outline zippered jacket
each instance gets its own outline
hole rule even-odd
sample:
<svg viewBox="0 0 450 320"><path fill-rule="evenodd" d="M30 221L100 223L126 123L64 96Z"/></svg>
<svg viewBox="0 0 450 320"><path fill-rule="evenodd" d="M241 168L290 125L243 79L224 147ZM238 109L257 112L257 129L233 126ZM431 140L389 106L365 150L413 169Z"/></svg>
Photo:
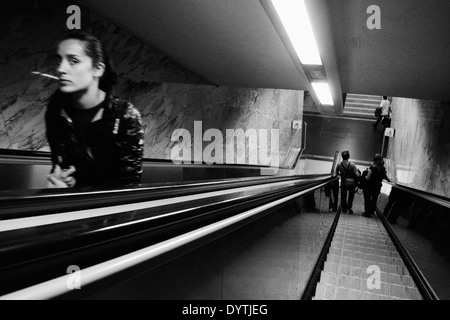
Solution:
<svg viewBox="0 0 450 320"><path fill-rule="evenodd" d="M76 187L123 187L139 185L142 172L142 162L144 145L142 123L140 113L131 103L112 95L108 95L95 116L81 134L75 131L72 120L66 111L71 105L68 95L57 90L50 98L45 117L48 140L52 155L53 169L57 163L64 169L73 165L75 169Z"/></svg>

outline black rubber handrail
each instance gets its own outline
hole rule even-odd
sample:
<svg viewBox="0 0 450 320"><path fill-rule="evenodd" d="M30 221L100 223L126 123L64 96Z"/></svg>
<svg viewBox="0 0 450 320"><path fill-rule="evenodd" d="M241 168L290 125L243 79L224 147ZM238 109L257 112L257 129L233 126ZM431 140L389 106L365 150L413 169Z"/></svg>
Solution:
<svg viewBox="0 0 450 320"><path fill-rule="evenodd" d="M131 189L92 191L77 192L77 190L59 191L44 189L36 191L32 191L28 190L18 194L0 196L0 220L19 218L69 211L90 209L94 208L162 199L166 199L175 197L222 190L275 183L279 182L300 181L307 183L329 177L329 174L320 175L298 176L242 179L230 179L224 180L193 183L183 183L172 185L160 185Z"/></svg>
<svg viewBox="0 0 450 320"><path fill-rule="evenodd" d="M267 199L275 197L279 194L289 193L293 190L301 190L315 185L320 182L285 187L276 192L269 190L249 196L243 196L235 195L233 200L227 197L216 200L216 198L209 198L201 203L197 200L192 202L186 201L176 204L161 204L136 210L134 206L130 205L128 211L126 205L121 207L122 212L108 215L94 215L87 218L77 218L73 220L58 220L58 215L51 215L55 218L45 225L34 224L16 229L0 232L0 268L15 261L22 261L31 255L33 257L39 257L52 251L53 246L61 247L63 242L76 247L81 245L81 238L85 242L90 242L92 238L96 241L102 241L112 236L126 235L143 230L147 230L174 223L187 219L196 218L202 215L218 211L222 212L224 208L239 207L244 208L248 206L263 203ZM16 252L21 249L20 255Z"/></svg>
<svg viewBox="0 0 450 320"><path fill-rule="evenodd" d="M27 286L60 275L62 268L67 267L67 261L76 261L83 266L90 265L139 248L189 231L239 213L243 211L269 203L286 196L304 190L323 186L330 179L326 179L311 184L257 196L221 207L185 217L180 217L175 221L171 221L157 225L150 226L143 223L131 227L124 223L122 232L118 232L119 228L111 229L107 237L96 238L95 233L87 232L86 237L95 236L81 243L77 237L71 246L65 248L63 242L57 242L55 252L49 252L45 255L28 261L23 261L4 268L0 274L0 282L2 282L2 294L21 286ZM14 282L8 282L8 279L14 279ZM20 255L20 249L16 253Z"/></svg>
<svg viewBox="0 0 450 320"><path fill-rule="evenodd" d="M306 286L299 300L311 300L314 296L316 291L317 285L320 280L321 273L324 267L331 243L338 223L341 210L341 206L339 206L336 215L334 219L327 237L316 262L309 278ZM340 154L337 149L333 158L332 168L330 173L334 176L334 179L329 182L338 182L339 177L335 175L335 170Z"/></svg>
<svg viewBox="0 0 450 320"><path fill-rule="evenodd" d="M163 164L169 166L189 168L239 168L252 169L272 168L271 166L265 165L243 164L208 164L204 162L200 163L202 164L196 163L188 164L190 163L177 164L173 163L173 161L169 159L147 158L143 158L143 165L159 164ZM15 159L19 160L23 159L29 161L35 160L39 162L45 161L51 164L51 153L44 151L19 150L9 149L0 149L0 161L2 158L9 159ZM287 168L280 168L283 169L289 169Z"/></svg>
<svg viewBox="0 0 450 320"><path fill-rule="evenodd" d="M397 184L387 183L391 184L393 188L397 188L408 193L439 205L448 208L450 208L450 198L443 196L434 194L424 191Z"/></svg>
<svg viewBox="0 0 450 320"><path fill-rule="evenodd" d="M317 285L320 280L322 270L323 271L324 267L331 244L336 230L340 215L341 211L341 205L339 207L329 231L326 239L319 255L313 269L300 299L301 300L311 300L314 296L316 291ZM334 180L338 180L337 176Z"/></svg>
<svg viewBox="0 0 450 320"><path fill-rule="evenodd" d="M421 271L408 251L397 236L381 210L377 206L376 212L393 243L404 263L414 281L418 289L424 300L439 300L439 298L433 290L425 277Z"/></svg>

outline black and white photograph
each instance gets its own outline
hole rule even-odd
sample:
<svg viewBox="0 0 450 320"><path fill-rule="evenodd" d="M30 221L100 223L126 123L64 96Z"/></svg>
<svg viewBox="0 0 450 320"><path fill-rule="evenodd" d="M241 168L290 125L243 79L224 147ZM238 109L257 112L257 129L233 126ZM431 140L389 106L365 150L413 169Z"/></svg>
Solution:
<svg viewBox="0 0 450 320"><path fill-rule="evenodd" d="M5 0L0 7L0 300L146 300L170 319L251 318L267 319L299 311L305 300L450 300L450 0Z"/></svg>

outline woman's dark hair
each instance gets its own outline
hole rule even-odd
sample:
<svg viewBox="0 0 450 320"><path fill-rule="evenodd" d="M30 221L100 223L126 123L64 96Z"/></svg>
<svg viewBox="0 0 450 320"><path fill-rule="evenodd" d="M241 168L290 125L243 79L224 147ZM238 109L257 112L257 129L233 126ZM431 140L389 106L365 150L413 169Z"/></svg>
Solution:
<svg viewBox="0 0 450 320"><path fill-rule="evenodd" d="M102 42L96 37L84 31L77 30L71 31L63 35L63 37L57 42L60 43L65 40L74 39L82 41L85 45L85 51L88 56L93 60L93 65L96 66L100 63L102 63L106 66L103 74L99 81L99 88L109 94L112 92L114 86L117 82L117 75L114 69L112 61L109 56Z"/></svg>
<svg viewBox="0 0 450 320"><path fill-rule="evenodd" d="M383 160L382 156L380 154L376 154L373 159L374 162L381 161Z"/></svg>
<svg viewBox="0 0 450 320"><path fill-rule="evenodd" d="M383 96L383 99L386 100L387 100L387 96Z"/></svg>

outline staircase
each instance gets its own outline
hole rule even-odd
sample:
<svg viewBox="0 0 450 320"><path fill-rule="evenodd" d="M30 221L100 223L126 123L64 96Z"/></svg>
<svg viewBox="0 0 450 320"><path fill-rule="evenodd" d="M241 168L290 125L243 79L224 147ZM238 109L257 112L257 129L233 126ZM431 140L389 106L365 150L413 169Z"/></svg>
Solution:
<svg viewBox="0 0 450 320"><path fill-rule="evenodd" d="M343 115L347 116L365 118L375 119L374 112L376 107L380 106L382 100L382 96L363 95L355 94L347 94L346 100L344 108Z"/></svg>
<svg viewBox="0 0 450 320"><path fill-rule="evenodd" d="M377 217L367 218L357 214L352 215L341 214L331 246L313 300L421 300L422 298L407 269L380 221ZM380 269L378 288L374 288L374 266Z"/></svg>

